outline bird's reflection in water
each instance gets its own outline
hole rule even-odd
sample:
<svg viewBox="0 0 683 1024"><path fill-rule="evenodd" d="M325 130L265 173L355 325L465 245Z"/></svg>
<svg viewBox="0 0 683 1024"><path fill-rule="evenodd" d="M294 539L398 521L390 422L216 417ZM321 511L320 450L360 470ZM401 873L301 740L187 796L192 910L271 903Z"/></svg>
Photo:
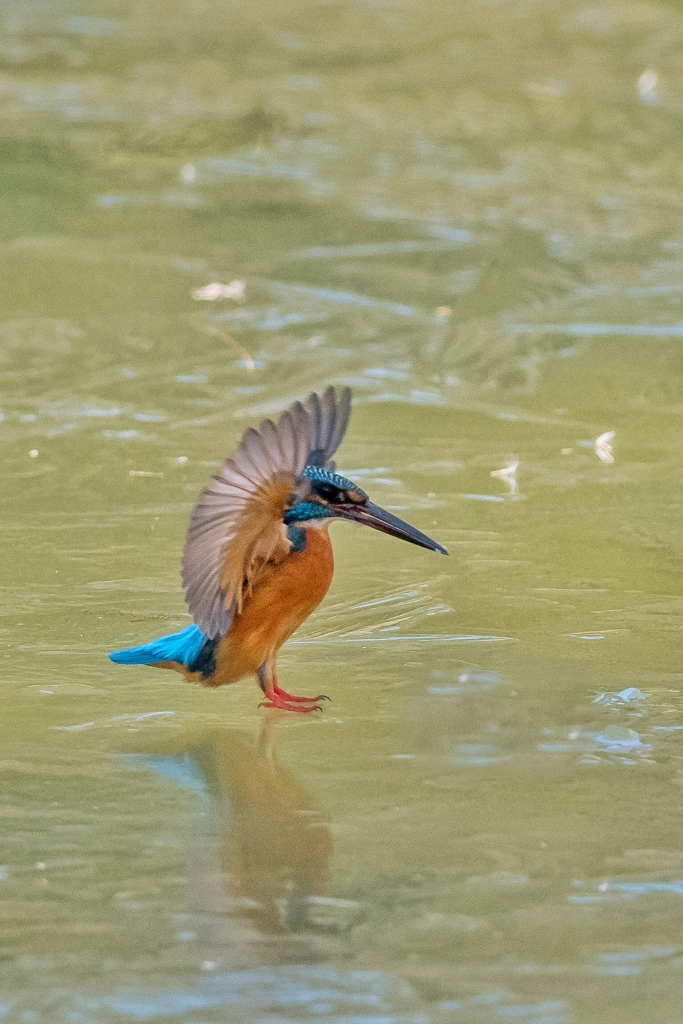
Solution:
<svg viewBox="0 0 683 1024"><path fill-rule="evenodd" d="M320 899L324 905L333 846L329 825L297 779L276 760L272 722L266 722L258 739L239 729L217 726L187 732L165 748L127 758L128 767L146 768L198 794L198 810L192 823L188 867L188 915L180 933L200 944L202 957L217 967L237 967L304 959L317 959L313 940Z"/></svg>

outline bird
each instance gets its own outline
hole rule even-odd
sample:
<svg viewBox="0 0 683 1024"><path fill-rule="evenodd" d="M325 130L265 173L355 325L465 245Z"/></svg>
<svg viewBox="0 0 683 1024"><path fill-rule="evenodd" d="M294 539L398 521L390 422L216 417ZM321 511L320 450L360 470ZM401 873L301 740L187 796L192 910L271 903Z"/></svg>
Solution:
<svg viewBox="0 0 683 1024"><path fill-rule="evenodd" d="M259 706L303 713L319 710L326 694L310 697L293 695L279 686L276 673L277 651L322 601L332 581L334 562L328 526L337 519L354 522L441 554L449 553L440 544L370 500L363 489L339 473L332 458L346 433L351 411L351 389L329 386L321 396L313 391L304 402L296 401L276 421L265 419L258 429L247 429L237 447L201 493L191 515L182 558L182 580L192 625L146 644L109 653L114 663L174 669L188 680L210 688L228 685L254 673L264 697Z"/></svg>

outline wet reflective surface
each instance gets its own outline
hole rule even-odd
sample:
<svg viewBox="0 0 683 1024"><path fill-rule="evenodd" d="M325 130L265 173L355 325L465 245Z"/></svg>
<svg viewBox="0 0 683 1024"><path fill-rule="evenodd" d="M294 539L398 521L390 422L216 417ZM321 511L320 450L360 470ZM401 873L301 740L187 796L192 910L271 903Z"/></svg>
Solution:
<svg viewBox="0 0 683 1024"><path fill-rule="evenodd" d="M3 662L0 873L0 1018L42 1024L140 1021L377 1024L634 1022L678 1020L681 1000L683 662L681 366L683 222L679 125L681 17L673 7L642 5L342 3L120 3L5 5L0 55L0 317L3 570L0 595ZM449 560L343 523L332 528L337 570L329 597L279 657L283 687L333 698L315 718L266 716L253 681L212 693L185 685L175 674L110 665L104 652L186 626L178 563L189 510L200 488L248 424L329 383L352 384L356 405L338 465L376 500L449 548Z"/></svg>

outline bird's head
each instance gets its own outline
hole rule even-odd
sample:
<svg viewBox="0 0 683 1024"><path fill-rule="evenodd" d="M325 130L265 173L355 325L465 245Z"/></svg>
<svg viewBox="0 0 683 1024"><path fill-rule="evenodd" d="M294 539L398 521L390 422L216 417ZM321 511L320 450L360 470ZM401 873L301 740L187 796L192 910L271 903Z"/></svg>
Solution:
<svg viewBox="0 0 683 1024"><path fill-rule="evenodd" d="M284 514L284 524L289 526L320 523L334 519L343 519L369 526L379 531L439 553L448 554L443 547L412 526L370 501L366 493L350 480L326 468L308 465L304 468L302 484L291 496Z"/></svg>

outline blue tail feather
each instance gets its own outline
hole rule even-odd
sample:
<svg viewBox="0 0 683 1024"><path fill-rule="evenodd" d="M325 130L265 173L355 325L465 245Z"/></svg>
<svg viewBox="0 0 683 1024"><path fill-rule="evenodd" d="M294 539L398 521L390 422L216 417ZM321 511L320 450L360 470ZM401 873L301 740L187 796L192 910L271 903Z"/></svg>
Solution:
<svg viewBox="0 0 683 1024"><path fill-rule="evenodd" d="M165 661L172 661L188 667L195 662L207 638L196 625L192 624L182 631L155 639L150 643L110 653L108 656L113 662L121 664L152 664Z"/></svg>

